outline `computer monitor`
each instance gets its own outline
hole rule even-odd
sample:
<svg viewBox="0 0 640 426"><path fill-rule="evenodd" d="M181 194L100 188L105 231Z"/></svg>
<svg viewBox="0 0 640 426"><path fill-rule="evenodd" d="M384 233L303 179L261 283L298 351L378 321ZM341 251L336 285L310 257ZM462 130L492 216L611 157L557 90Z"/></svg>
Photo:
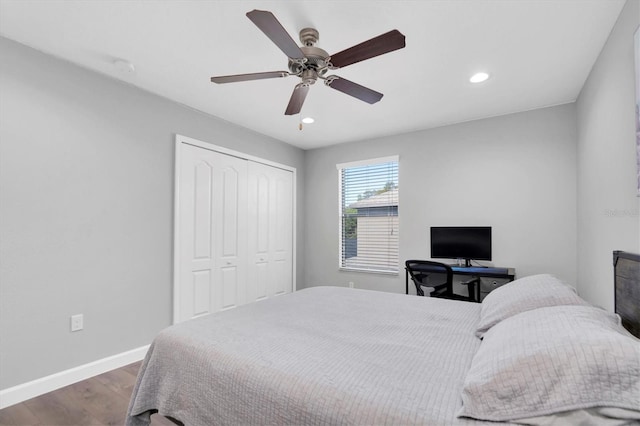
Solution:
<svg viewBox="0 0 640 426"><path fill-rule="evenodd" d="M465 266L471 266L471 260L492 260L492 228L487 226L479 227L476 226L472 227L431 227L431 258L461 259L465 259Z"/></svg>

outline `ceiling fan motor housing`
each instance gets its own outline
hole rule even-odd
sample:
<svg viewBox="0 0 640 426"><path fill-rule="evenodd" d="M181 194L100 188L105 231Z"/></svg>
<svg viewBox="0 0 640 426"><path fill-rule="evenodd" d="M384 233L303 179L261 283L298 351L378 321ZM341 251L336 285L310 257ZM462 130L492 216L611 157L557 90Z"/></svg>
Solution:
<svg viewBox="0 0 640 426"><path fill-rule="evenodd" d="M314 83L318 76L322 76L328 71L328 59L330 55L324 50L314 46L319 39L319 34L317 30L312 28L303 28L299 34L301 43L304 44L300 48L305 56L305 60L303 61L289 59L288 67L292 74L299 75L303 78L303 84L305 79L304 71L311 70L315 71ZM310 76L305 77L310 79Z"/></svg>

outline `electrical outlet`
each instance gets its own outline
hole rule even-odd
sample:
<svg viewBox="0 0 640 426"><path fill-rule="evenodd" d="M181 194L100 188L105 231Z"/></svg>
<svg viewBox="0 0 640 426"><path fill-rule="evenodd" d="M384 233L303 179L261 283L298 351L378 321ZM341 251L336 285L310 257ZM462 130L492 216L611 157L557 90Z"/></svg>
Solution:
<svg viewBox="0 0 640 426"><path fill-rule="evenodd" d="M348 284L349 288L354 288L354 282L349 282Z"/></svg>
<svg viewBox="0 0 640 426"><path fill-rule="evenodd" d="M83 329L83 314L79 314L71 316L71 330L72 332L79 331Z"/></svg>

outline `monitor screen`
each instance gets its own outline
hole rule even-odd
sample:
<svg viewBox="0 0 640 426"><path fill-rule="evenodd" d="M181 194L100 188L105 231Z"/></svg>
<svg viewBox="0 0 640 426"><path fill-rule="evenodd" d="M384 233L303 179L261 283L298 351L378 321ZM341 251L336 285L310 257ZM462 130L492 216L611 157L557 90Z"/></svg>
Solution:
<svg viewBox="0 0 640 426"><path fill-rule="evenodd" d="M492 238L491 227L431 227L431 257L436 258L459 259L492 260Z"/></svg>

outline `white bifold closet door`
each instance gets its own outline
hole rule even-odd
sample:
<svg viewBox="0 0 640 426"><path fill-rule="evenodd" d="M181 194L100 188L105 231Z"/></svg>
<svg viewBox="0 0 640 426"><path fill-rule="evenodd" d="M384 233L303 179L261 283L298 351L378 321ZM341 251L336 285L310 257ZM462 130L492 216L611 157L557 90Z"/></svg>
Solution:
<svg viewBox="0 0 640 426"><path fill-rule="evenodd" d="M292 291L293 277L292 251L293 243L293 172L233 156L187 144L180 144L177 220L176 245L178 252L176 282L177 311L173 317L176 322L235 307L250 302Z"/></svg>
<svg viewBox="0 0 640 426"><path fill-rule="evenodd" d="M249 206L248 211L249 259L247 295L250 301L255 301L292 291L292 237L293 209L292 172L254 162L249 162L249 187L248 194Z"/></svg>
<svg viewBox="0 0 640 426"><path fill-rule="evenodd" d="M247 186L247 161L231 156L189 145L183 144L181 150L179 206L180 234L180 316L182 320L233 307L244 303L245 295L242 283L246 281L246 269L244 265L247 254L246 220Z"/></svg>

